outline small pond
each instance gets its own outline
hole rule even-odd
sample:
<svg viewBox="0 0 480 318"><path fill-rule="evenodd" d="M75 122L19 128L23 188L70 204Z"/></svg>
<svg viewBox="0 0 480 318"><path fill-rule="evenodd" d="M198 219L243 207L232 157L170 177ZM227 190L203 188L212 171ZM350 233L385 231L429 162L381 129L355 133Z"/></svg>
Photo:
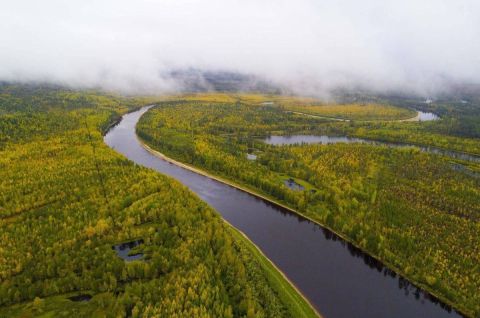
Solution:
<svg viewBox="0 0 480 318"><path fill-rule="evenodd" d="M112 249L114 249L119 257L126 261L131 261L140 259L143 257L143 253L136 253L130 254L131 250L144 242L143 239L138 239L140 240L136 240L122 243L112 246Z"/></svg>
<svg viewBox="0 0 480 318"><path fill-rule="evenodd" d="M296 191L303 191L304 189L305 188L301 185L295 182L295 180L291 178L284 180L284 184L290 189Z"/></svg>
<svg viewBox="0 0 480 318"><path fill-rule="evenodd" d="M250 160L256 160L257 158L258 157L254 154L247 153L247 159Z"/></svg>
<svg viewBox="0 0 480 318"><path fill-rule="evenodd" d="M91 300L92 298L93 297L89 294L80 294L82 295L77 295L69 297L67 298L70 300L76 302L86 302Z"/></svg>

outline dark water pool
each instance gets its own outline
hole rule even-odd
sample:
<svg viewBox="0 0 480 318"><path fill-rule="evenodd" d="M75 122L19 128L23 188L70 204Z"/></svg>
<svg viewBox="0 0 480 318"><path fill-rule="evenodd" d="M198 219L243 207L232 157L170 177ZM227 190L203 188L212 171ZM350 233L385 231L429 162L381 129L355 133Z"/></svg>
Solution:
<svg viewBox="0 0 480 318"><path fill-rule="evenodd" d="M83 294L79 295L68 297L69 300L76 302L87 302L91 300L92 298L93 297L89 294Z"/></svg>
<svg viewBox="0 0 480 318"><path fill-rule="evenodd" d="M141 238L140 240L136 240L122 243L118 244L112 246L112 249L116 251L117 255L121 258L126 261L131 261L140 259L144 258L142 253L131 253L131 250L137 246L138 246L144 242Z"/></svg>
<svg viewBox="0 0 480 318"><path fill-rule="evenodd" d="M290 189L296 191L303 191L304 189L305 188L301 185L295 182L295 180L291 179L284 180L284 184Z"/></svg>
<svg viewBox="0 0 480 318"><path fill-rule="evenodd" d="M400 277L378 262L331 232L280 207L224 184L173 165L150 154L139 143L135 134L135 126L140 117L149 108L144 108L136 112L125 115L122 121L105 136L105 143L138 164L151 168L179 180L213 207L231 224L245 233L286 275L303 293L325 318L338 318L365 317L374 318L387 317L391 318L420 317L425 318L460 317L460 315Z"/></svg>

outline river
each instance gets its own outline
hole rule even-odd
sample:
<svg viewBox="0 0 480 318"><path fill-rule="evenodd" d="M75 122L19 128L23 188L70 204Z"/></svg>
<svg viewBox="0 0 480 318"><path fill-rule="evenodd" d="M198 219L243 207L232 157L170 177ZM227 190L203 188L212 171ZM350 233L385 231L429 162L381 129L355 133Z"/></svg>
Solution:
<svg viewBox="0 0 480 318"><path fill-rule="evenodd" d="M271 203L232 187L167 162L151 154L143 148L136 137L135 126L142 114L148 111L148 106L138 111L125 115L119 124L112 128L106 135L104 139L109 146L136 163L173 177L188 187L202 199L216 209L222 217L247 235L263 252L302 292L325 318L367 317L372 318L388 317L392 318L417 317L461 317L460 315L389 270L377 261L329 231L314 223Z"/></svg>

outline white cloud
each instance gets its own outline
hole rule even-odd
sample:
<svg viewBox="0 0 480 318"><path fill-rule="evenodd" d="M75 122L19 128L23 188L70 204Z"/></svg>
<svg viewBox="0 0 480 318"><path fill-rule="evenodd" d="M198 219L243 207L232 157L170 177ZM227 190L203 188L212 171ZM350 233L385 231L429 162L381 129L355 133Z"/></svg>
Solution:
<svg viewBox="0 0 480 318"><path fill-rule="evenodd" d="M419 92L441 89L444 79L480 83L480 2L476 0L376 0L357 1L351 0L202 0L154 0L55 1L16 0L3 3L0 12L0 80L45 81L86 86L100 86L110 89L163 91L176 88L174 82L162 75L172 69L194 67L209 70L229 70L256 74L299 89L312 90L327 90L344 85L356 85L383 90L413 89Z"/></svg>

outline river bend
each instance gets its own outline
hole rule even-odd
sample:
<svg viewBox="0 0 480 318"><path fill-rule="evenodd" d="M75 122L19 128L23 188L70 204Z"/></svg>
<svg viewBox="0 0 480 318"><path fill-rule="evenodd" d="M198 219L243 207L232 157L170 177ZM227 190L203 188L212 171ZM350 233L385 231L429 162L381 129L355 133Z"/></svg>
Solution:
<svg viewBox="0 0 480 318"><path fill-rule="evenodd" d="M140 118L150 107L145 107L137 111L124 115L120 123L111 129L103 139L109 146L136 163L172 177L184 184L219 212L223 218L247 235L263 252L302 292L325 318L367 317L372 318L437 317L461 317L458 313L439 302L433 297L417 288L372 258L326 229L287 210L230 186L172 164L153 155L143 148L136 137L135 126Z"/></svg>

